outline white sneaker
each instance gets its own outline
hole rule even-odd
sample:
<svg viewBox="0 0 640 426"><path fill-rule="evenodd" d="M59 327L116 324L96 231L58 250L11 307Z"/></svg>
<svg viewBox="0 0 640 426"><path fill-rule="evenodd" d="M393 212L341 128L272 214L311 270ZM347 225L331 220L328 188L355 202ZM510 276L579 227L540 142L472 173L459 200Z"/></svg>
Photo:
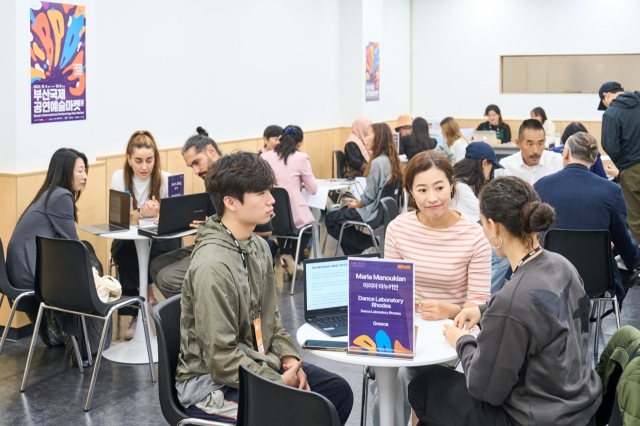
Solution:
<svg viewBox="0 0 640 426"><path fill-rule="evenodd" d="M127 341L131 340L134 336L137 326L137 316L134 316L127 331L125 332L124 336L124 340Z"/></svg>
<svg viewBox="0 0 640 426"><path fill-rule="evenodd" d="M284 260L284 266L286 270L289 274L293 276L294 272L293 272L295 268L295 278L298 279L303 275L303 269L301 265L294 265L294 261L292 257L289 255L282 255L281 257L281 261Z"/></svg>
<svg viewBox="0 0 640 426"><path fill-rule="evenodd" d="M372 245L372 247L366 249L360 254L371 254L378 253L376 249Z"/></svg>

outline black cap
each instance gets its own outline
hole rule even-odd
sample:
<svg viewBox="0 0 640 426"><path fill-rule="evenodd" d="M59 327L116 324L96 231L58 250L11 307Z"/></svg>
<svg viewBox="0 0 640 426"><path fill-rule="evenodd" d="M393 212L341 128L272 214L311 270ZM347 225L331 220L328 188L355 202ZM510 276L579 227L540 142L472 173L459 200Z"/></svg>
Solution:
<svg viewBox="0 0 640 426"><path fill-rule="evenodd" d="M604 94L605 93L624 91L624 90L620 84L616 82L606 82L600 87L599 92L600 102L597 110L606 110L607 108L602 102Z"/></svg>
<svg viewBox="0 0 640 426"><path fill-rule="evenodd" d="M472 142L467 145L465 158L480 159L489 161L494 164L496 168L500 169L504 168L498 161L495 152L492 147L488 144L484 142L478 141L480 142Z"/></svg>

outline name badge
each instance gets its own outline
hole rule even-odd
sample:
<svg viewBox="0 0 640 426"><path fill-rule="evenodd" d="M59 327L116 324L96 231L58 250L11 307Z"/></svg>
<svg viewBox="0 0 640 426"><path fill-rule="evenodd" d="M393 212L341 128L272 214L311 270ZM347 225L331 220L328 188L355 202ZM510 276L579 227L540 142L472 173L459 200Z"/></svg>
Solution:
<svg viewBox="0 0 640 426"><path fill-rule="evenodd" d="M258 350L261 354L265 355L263 340L261 326L261 318L259 317L254 320L254 327L256 339L256 343Z"/></svg>

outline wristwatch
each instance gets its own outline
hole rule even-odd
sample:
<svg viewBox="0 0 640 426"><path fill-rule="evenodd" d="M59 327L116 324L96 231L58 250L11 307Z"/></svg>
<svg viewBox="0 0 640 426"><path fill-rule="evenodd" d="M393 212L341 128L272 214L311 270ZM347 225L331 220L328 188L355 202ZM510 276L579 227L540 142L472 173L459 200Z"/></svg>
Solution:
<svg viewBox="0 0 640 426"><path fill-rule="evenodd" d="M461 304L458 304L458 305L461 309L461 312L464 308L465 310L465 306Z"/></svg>

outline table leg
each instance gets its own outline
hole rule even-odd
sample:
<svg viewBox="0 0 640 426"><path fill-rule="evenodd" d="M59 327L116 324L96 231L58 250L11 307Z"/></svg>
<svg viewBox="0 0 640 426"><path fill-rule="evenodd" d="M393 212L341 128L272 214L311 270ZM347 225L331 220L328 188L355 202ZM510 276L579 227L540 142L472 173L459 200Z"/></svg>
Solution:
<svg viewBox="0 0 640 426"><path fill-rule="evenodd" d="M151 240L135 240L139 269L139 295L145 299L144 308L148 311L148 270ZM138 326L136 329L134 336L132 340L138 343L145 344L144 330L142 326L142 319L139 314L138 322ZM150 322L150 315L148 324L150 333L151 333Z"/></svg>
<svg viewBox="0 0 640 426"><path fill-rule="evenodd" d="M380 425L394 425L394 405L397 381L399 367L375 367L376 375L376 380L378 384L380 419Z"/></svg>
<svg viewBox="0 0 640 426"><path fill-rule="evenodd" d="M320 228L321 210L314 207L310 207L312 213L314 217L315 222L312 228L313 240L313 246L315 253L315 258L320 258L324 257L320 241L321 235Z"/></svg>

